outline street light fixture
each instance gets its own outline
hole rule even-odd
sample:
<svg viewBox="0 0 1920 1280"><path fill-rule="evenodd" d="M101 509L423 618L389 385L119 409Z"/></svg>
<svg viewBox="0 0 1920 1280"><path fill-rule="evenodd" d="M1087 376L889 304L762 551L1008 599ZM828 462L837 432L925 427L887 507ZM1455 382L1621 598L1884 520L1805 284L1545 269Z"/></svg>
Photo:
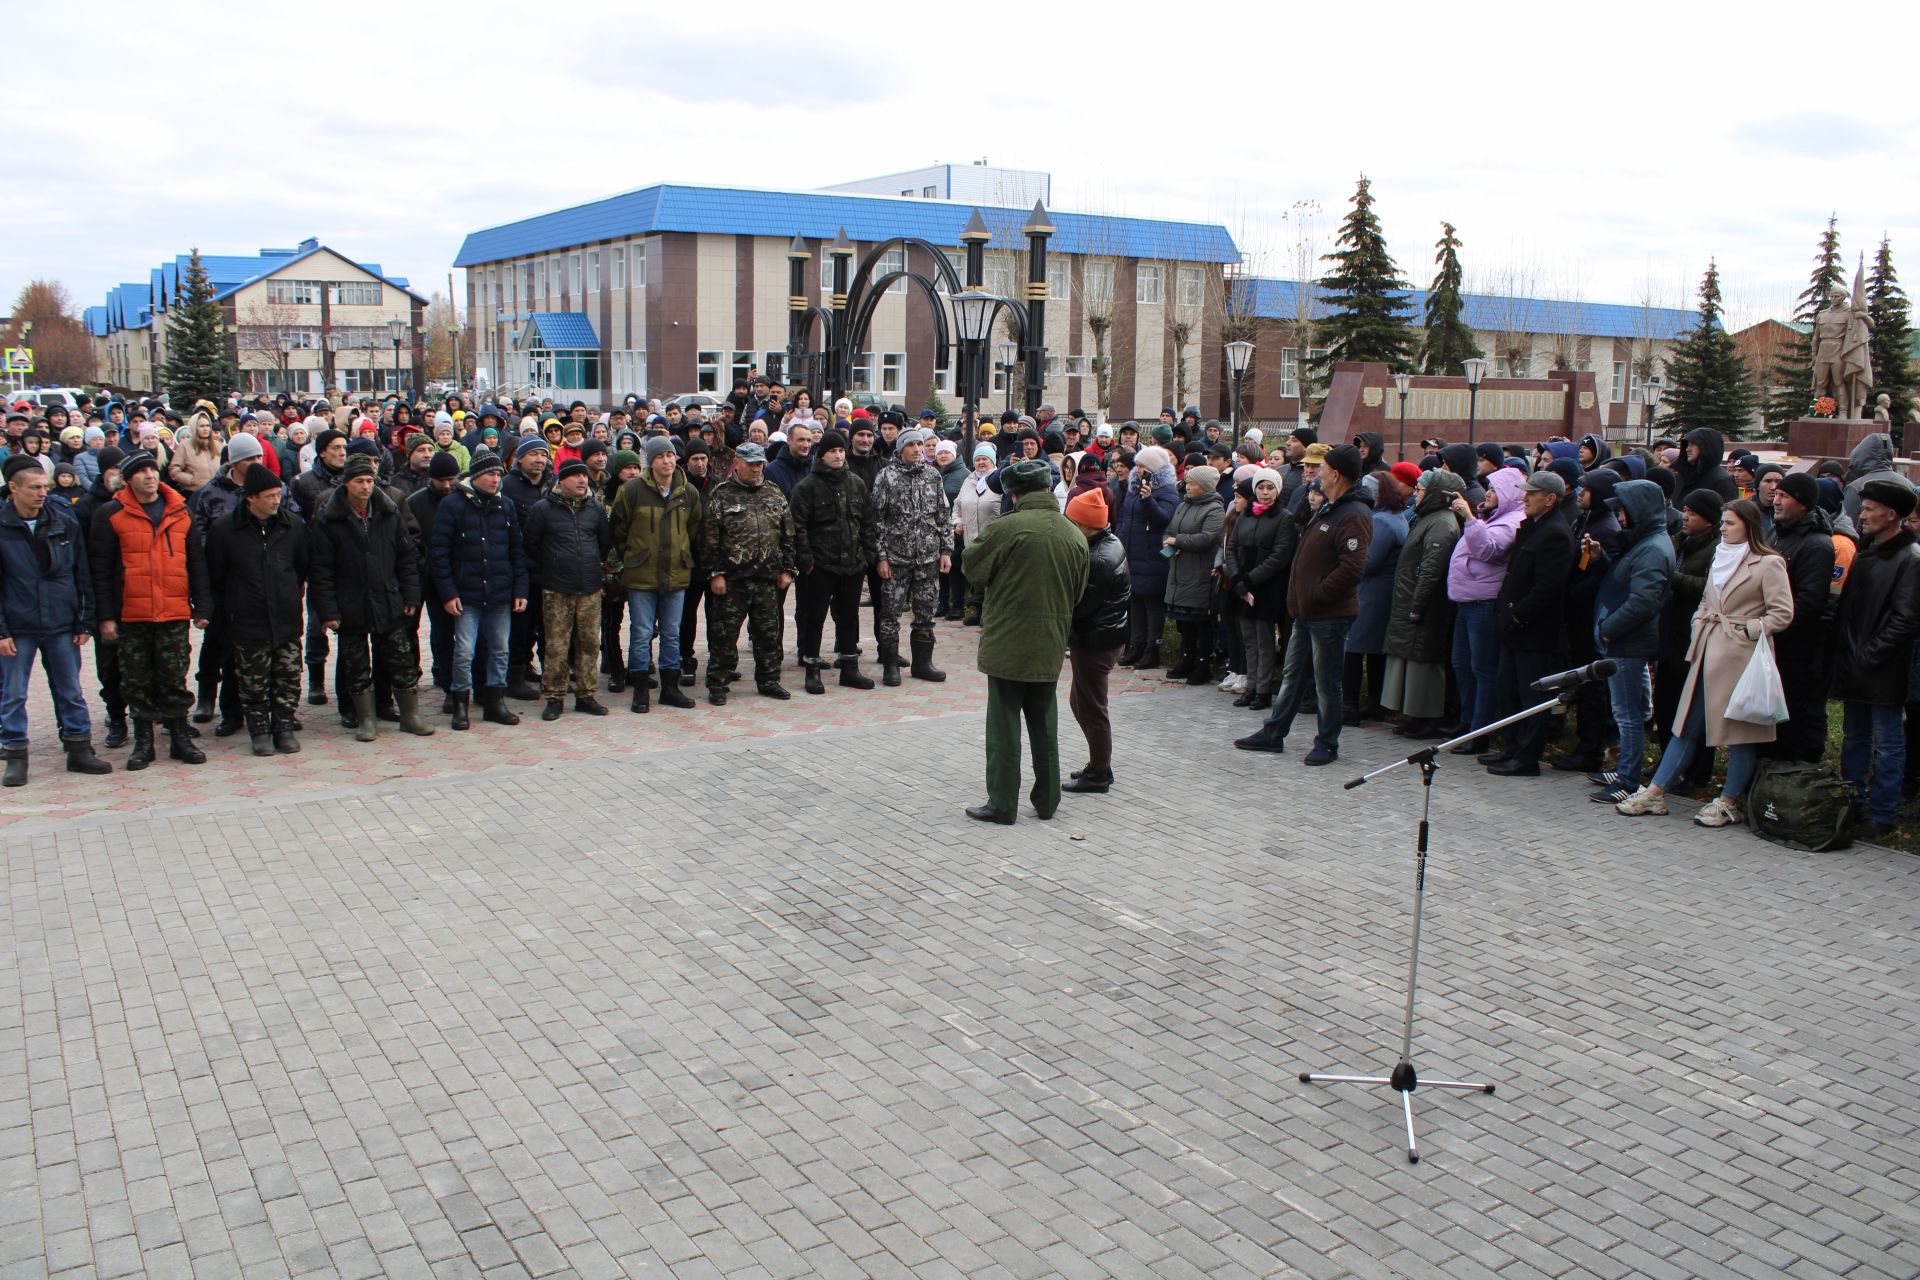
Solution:
<svg viewBox="0 0 1920 1280"><path fill-rule="evenodd" d="M299 348L291 329L283 332L280 338L280 346L284 355L284 382L283 389L290 397L295 394L293 362L293 353Z"/></svg>
<svg viewBox="0 0 1920 1280"><path fill-rule="evenodd" d="M401 382L400 371L400 346L405 325L399 318L389 319L387 327L394 352L395 389L399 390Z"/></svg>
<svg viewBox="0 0 1920 1280"><path fill-rule="evenodd" d="M1476 444L1477 402L1478 389L1489 364L1483 357L1472 357L1463 361L1464 374L1469 386L1470 394L1469 445Z"/></svg>
<svg viewBox="0 0 1920 1280"><path fill-rule="evenodd" d="M1643 389L1643 399L1645 407L1645 422L1648 448L1651 448L1654 436L1654 424L1657 408L1663 394L1663 388L1658 375L1648 379Z"/></svg>
<svg viewBox="0 0 1920 1280"><path fill-rule="evenodd" d="M1004 342L999 345L1002 368L1004 372L1006 391L1006 409L1011 412L1013 405L1013 374L1016 367L1019 353L1019 344L1012 342Z"/></svg>
<svg viewBox="0 0 1920 1280"><path fill-rule="evenodd" d="M1240 442L1241 430L1241 409L1243 380L1254 350L1254 344L1243 339L1224 344L1233 380L1233 397L1231 407L1231 424L1236 445Z"/></svg>
<svg viewBox="0 0 1920 1280"><path fill-rule="evenodd" d="M962 359L965 445L969 461L976 434L982 388L977 385L997 300L994 296L975 287L953 295L951 300L963 349Z"/></svg>
<svg viewBox="0 0 1920 1280"><path fill-rule="evenodd" d="M1392 375L1399 400L1399 420L1398 461L1404 461L1406 457L1405 445L1406 433L1406 411L1407 401L1411 387L1411 374L1403 370Z"/></svg>

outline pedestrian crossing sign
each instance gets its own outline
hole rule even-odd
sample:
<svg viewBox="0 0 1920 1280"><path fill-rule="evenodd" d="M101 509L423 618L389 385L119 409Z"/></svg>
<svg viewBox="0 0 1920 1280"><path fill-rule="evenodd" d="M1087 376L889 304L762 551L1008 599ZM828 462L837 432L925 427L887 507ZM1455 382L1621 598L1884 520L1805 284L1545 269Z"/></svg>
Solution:
<svg viewBox="0 0 1920 1280"><path fill-rule="evenodd" d="M22 347L9 347L4 350L4 372L9 373L34 373L34 354L32 348Z"/></svg>

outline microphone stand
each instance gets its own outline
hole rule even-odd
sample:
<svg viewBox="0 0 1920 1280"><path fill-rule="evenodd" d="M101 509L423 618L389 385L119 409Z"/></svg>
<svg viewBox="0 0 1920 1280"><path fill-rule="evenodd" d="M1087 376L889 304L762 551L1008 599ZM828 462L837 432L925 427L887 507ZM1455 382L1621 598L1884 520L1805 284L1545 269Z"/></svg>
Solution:
<svg viewBox="0 0 1920 1280"><path fill-rule="evenodd" d="M1409 1164L1420 1161L1415 1135L1412 1096L1418 1087L1493 1094L1496 1086L1490 1083L1420 1079L1411 1059L1429 841L1433 777L1438 767L1437 756L1457 743L1471 741L1536 715L1571 705L1576 688L1568 688L1544 702L1450 740L1434 744L1346 782L1342 789L1350 791L1403 766L1414 765L1422 771L1423 805L1417 833L1415 890L1401 1049L1397 1064L1386 1077L1301 1072L1298 1079L1304 1084L1335 1083L1389 1086L1400 1095L1405 1123Z"/></svg>

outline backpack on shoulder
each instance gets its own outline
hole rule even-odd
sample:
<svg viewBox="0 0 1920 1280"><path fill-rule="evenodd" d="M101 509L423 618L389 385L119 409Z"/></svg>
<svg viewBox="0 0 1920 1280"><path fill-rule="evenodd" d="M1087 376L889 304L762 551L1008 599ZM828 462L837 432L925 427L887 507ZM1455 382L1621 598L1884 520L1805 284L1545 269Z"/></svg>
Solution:
<svg viewBox="0 0 1920 1280"><path fill-rule="evenodd" d="M1831 766L1823 762L1768 760L1761 763L1747 798L1746 806L1750 825L1760 837L1792 848L1810 851L1834 851L1851 847L1853 788L1840 778Z"/></svg>

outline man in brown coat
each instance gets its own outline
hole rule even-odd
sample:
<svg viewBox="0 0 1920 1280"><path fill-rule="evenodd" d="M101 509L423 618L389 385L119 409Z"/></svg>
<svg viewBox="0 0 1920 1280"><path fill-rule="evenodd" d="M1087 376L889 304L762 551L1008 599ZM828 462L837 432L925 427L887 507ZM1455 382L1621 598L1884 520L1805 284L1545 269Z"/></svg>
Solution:
<svg viewBox="0 0 1920 1280"><path fill-rule="evenodd" d="M1242 750L1280 752L1310 683L1316 689L1319 730L1304 764L1318 766L1336 761L1342 720L1342 683L1346 635L1359 611L1358 590L1373 532L1372 507L1358 488L1362 461L1359 449L1343 444L1329 451L1317 482L1319 488L1308 493L1306 514L1289 580L1287 608L1294 621L1288 640L1281 684L1272 713L1257 732L1234 743Z"/></svg>

